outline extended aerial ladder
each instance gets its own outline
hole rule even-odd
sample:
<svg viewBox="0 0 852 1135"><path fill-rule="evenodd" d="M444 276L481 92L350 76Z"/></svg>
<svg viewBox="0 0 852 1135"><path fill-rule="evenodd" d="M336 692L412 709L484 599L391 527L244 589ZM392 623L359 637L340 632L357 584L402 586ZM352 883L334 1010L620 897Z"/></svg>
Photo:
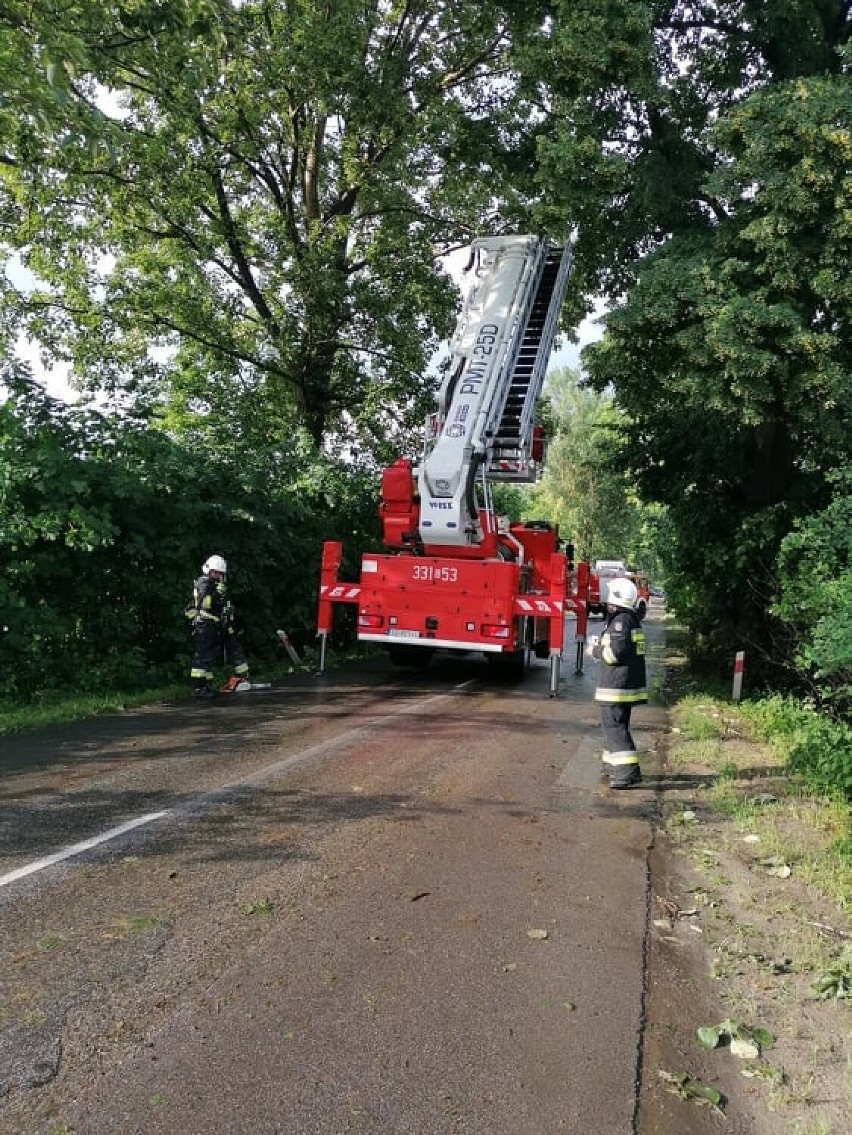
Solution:
<svg viewBox="0 0 852 1135"><path fill-rule="evenodd" d="M471 252L478 279L462 311L451 346L451 363L436 396L437 410L428 420L424 456L418 471L421 540L426 544L448 547L481 544L483 533L475 491L477 476L482 472L486 514L489 510L489 481L533 481L536 475L534 418L557 325L570 265L570 246L556 248L531 235L480 239Z"/></svg>
<svg viewBox="0 0 852 1135"><path fill-rule="evenodd" d="M556 692L566 611L576 613L577 669L581 668L587 614L588 564L574 565L562 550L555 527L545 522L513 523L495 513L492 483L535 481L544 458L544 438L534 419L563 302L571 260L571 245L558 246L533 235L482 238L473 243L471 257L476 279L462 310L450 347L450 359L436 393L435 409L427 421L423 455L416 469L401 458L382 474L380 513L388 553L364 554L359 583L342 583L338 577L342 548L336 541L324 544L318 620L322 666L335 603L358 605L358 640L383 644L395 663L425 665L435 649L482 650L490 661L522 666L528 651L551 660L551 693Z"/></svg>

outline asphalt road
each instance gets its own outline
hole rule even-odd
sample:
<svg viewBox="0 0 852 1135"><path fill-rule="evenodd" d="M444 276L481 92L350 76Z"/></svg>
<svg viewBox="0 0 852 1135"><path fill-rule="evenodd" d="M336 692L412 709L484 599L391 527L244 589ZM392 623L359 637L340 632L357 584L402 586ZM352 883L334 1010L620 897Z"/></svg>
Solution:
<svg viewBox="0 0 852 1135"><path fill-rule="evenodd" d="M656 758L643 757L647 784L628 793L611 793L599 778L600 729L593 700L594 666L581 678L565 672L559 697L548 698L548 668L538 663L521 684L495 686L478 659L459 661L438 659L424 675L392 671L383 658L209 706L161 706L2 742L0 761L0 938L3 1008L0 1017L0 1131L6 1135L159 1135L335 1135L352 1132L380 1135L543 1135L558 1131L620 1135L639 1130ZM634 713L636 744L651 752L665 723L663 709L645 705ZM648 620L651 681L658 669L664 626L652 613Z"/></svg>

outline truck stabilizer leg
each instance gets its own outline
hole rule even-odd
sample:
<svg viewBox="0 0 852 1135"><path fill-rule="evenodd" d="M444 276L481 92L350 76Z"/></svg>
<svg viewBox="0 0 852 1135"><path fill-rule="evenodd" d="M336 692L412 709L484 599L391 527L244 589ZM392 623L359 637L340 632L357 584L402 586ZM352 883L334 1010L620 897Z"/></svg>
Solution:
<svg viewBox="0 0 852 1135"><path fill-rule="evenodd" d="M552 650L550 654L550 691L549 696L552 698L557 696L559 684L560 666L560 652L556 650Z"/></svg>

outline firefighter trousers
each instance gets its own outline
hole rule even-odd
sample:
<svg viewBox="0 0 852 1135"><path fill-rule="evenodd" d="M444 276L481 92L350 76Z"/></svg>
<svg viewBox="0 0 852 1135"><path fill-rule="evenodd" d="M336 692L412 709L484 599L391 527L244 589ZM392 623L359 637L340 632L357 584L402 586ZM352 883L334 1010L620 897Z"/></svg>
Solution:
<svg viewBox="0 0 852 1135"><path fill-rule="evenodd" d="M236 634L230 625L223 629L217 620L197 618L193 627L193 639L194 653L190 676L197 681L205 680L209 682L213 679L215 666L223 661L231 666L236 675L246 674L249 669L244 652Z"/></svg>
<svg viewBox="0 0 852 1135"><path fill-rule="evenodd" d="M638 765L639 759L630 730L630 722L632 703L601 703L601 724L603 732L604 749L602 758L605 766L625 766Z"/></svg>

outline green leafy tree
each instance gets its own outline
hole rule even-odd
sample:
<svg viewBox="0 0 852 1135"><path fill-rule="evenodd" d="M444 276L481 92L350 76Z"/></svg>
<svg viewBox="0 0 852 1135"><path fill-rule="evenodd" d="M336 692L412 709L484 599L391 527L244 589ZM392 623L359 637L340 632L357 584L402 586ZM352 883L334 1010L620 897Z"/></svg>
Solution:
<svg viewBox="0 0 852 1135"><path fill-rule="evenodd" d="M50 404L22 374L11 375L7 369L4 379L15 383L22 396L21 405L9 398L0 405L0 542L3 550L0 577L0 646L4 659L1 693L18 692L25 688L41 656L51 656L54 644L73 636L73 619L62 612L69 607L76 586L69 553L100 546L113 536L109 519L102 511L83 502L84 479L69 451L69 427L57 407ZM42 554L32 554L37 545Z"/></svg>
<svg viewBox="0 0 852 1135"><path fill-rule="evenodd" d="M848 220L851 97L846 82L822 78L792 81L756 92L720 121L714 136L723 161L707 185L724 209L722 217L672 239L638 269L638 283L624 304L608 318L606 340L588 350L591 373L598 390L613 386L628 420L623 455L644 496L667 505L674 533L668 550L670 595L698 634L728 651L736 644L750 645L767 664L783 663L767 612L778 588L774 562L781 542L797 518L827 506L831 471L849 465L851 432L848 400L850 289L848 271L851 238Z"/></svg>
<svg viewBox="0 0 852 1135"><path fill-rule="evenodd" d="M98 0L72 0L71 4L53 0L5 0L0 7L0 73L3 77L3 95L0 105L0 164L7 171L22 170L29 164L38 161L44 146L50 144L56 132L60 132L67 143L70 139L96 138L106 124L104 115L75 82L76 76L90 67L91 58L85 29L96 26L102 6Z"/></svg>
<svg viewBox="0 0 852 1135"><path fill-rule="evenodd" d="M59 61L68 120L46 119L34 154L21 147L5 168L4 198L15 225L4 236L44 286L28 294L5 284L5 326L10 336L24 330L54 358L68 359L77 382L88 388L133 394L141 389L170 392L169 424L176 429L197 414L231 415L233 428L243 428L234 408L254 403L254 433L262 419L268 444L303 426L314 445L361 430L366 445L380 449L422 416L425 361L451 326L456 290L436 265L438 255L494 224L497 203L508 221L523 216L532 183L531 160L537 118L508 59L512 28L529 19L512 4L464 0L419 0L403 5L345 0L323 5L292 0L182 0L54 7L44 0L14 11L31 47L17 37L16 98L6 112L14 124L24 123L28 88L48 56ZM75 125L82 108L107 107L97 134L82 145Z"/></svg>
<svg viewBox="0 0 852 1135"><path fill-rule="evenodd" d="M589 300L601 290L615 300L632 284L637 263L665 239L724 218L727 210L710 179L722 156L712 134L715 123L755 91L800 77L844 74L844 50L852 24L849 0L671 0L662 4L647 0L581 0L555 0L539 30L515 44L517 64L546 95L547 121L539 139L537 173L542 192L537 208L542 225L554 232L567 221L576 227L578 289Z"/></svg>
<svg viewBox="0 0 852 1135"><path fill-rule="evenodd" d="M655 570L655 510L644 506L618 458L620 416L609 396L596 393L584 385L579 374L567 367L549 372L545 390L546 414L551 434L544 474L532 492L533 509L544 518L556 521L565 537L575 543L575 552L581 559L621 558L648 571Z"/></svg>

